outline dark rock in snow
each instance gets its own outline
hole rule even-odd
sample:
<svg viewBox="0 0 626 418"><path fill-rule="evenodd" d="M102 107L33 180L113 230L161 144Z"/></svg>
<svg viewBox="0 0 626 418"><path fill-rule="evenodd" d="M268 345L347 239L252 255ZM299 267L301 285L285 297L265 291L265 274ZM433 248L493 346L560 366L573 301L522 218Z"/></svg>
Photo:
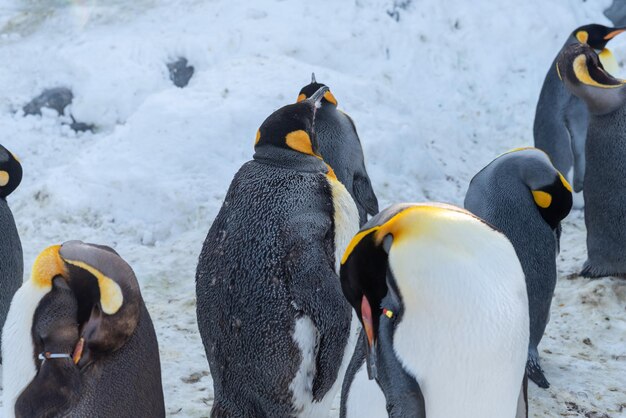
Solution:
<svg viewBox="0 0 626 418"><path fill-rule="evenodd" d="M64 87L56 87L58 88L46 89L40 95L36 97L23 107L23 110L26 115L41 115L41 109L45 107L53 109L57 111L59 115L64 115L64 109L73 101L73 95L72 91Z"/></svg>
<svg viewBox="0 0 626 418"><path fill-rule="evenodd" d="M174 84L174 85L181 88L186 87L194 73L194 66L187 66L188 62L186 58L182 57L177 60L177 61L169 63L167 65L169 72L170 78Z"/></svg>

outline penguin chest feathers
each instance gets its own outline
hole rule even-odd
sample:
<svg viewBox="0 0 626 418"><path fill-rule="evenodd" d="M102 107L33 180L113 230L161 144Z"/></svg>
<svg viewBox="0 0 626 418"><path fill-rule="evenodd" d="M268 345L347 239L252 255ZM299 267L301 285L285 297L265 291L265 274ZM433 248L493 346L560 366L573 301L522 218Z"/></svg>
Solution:
<svg viewBox="0 0 626 418"><path fill-rule="evenodd" d="M339 273L340 263L344 252L353 237L359 231L359 214L355 202L343 184L335 178L331 173L326 176L331 191L333 206L334 237L335 251L335 271Z"/></svg>

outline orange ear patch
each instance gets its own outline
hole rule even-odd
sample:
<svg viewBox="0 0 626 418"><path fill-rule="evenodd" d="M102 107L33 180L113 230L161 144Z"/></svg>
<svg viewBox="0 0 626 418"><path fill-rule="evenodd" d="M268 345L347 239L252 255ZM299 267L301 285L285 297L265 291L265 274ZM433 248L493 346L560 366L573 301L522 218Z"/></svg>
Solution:
<svg viewBox="0 0 626 418"><path fill-rule="evenodd" d="M303 93L299 95L297 99L297 103L298 103L307 99L306 95Z"/></svg>
<svg viewBox="0 0 626 418"><path fill-rule="evenodd" d="M533 196L536 204L540 207L543 208L547 208L551 205L552 201L552 197L549 193L542 191L532 191Z"/></svg>
<svg viewBox="0 0 626 418"><path fill-rule="evenodd" d="M584 31L578 31L575 36L580 43L585 44L587 43L589 35L588 36L588 32Z"/></svg>
<svg viewBox="0 0 626 418"><path fill-rule="evenodd" d="M315 155L313 151L312 146L311 140L308 134L303 130L297 130L290 133L286 135L286 144L292 149L305 154L310 155Z"/></svg>
<svg viewBox="0 0 626 418"><path fill-rule="evenodd" d="M337 105L337 101L333 94L329 91L328 91L324 93L324 98L329 102L335 105Z"/></svg>
<svg viewBox="0 0 626 418"><path fill-rule="evenodd" d="M10 177L8 172L0 170L0 187L4 187L5 186L9 183Z"/></svg>
<svg viewBox="0 0 626 418"><path fill-rule="evenodd" d="M255 145L257 145L260 140L261 136L260 130L257 130L255 141Z"/></svg>
<svg viewBox="0 0 626 418"><path fill-rule="evenodd" d="M52 285L52 279L59 275L67 278L67 274L65 266L59 254L60 245L53 245L42 251L36 259L32 268L31 279L36 286L40 288L50 288Z"/></svg>

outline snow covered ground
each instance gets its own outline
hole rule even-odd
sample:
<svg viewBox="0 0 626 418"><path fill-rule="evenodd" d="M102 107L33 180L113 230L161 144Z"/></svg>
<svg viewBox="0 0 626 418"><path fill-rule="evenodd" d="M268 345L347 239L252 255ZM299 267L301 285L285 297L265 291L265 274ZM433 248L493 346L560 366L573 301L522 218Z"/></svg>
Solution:
<svg viewBox="0 0 626 418"><path fill-rule="evenodd" d="M341 107L354 118L364 146L369 172L382 207L397 201L437 200L460 204L472 175L504 150L532 143L532 125L536 101L546 70L570 31L583 23L610 23L601 13L610 0L511 1L417 0L292 1L258 0L251 2L183 0L88 1L0 0L0 142L20 157L24 168L24 182L9 200L22 238L27 272L35 256L49 244L75 239L113 245L135 270L158 333L168 415L175 417L207 417L212 403L212 384L196 324L194 274L201 245L236 170L251 157L257 126L276 108L294 101L301 86L309 82L311 71L332 89ZM583 215L577 210L565 221L558 283L550 323L540 350L551 388L544 391L530 384L531 417L626 417L626 281L615 279L589 280L566 277L579 270L586 256ZM25 118L20 108L44 89L58 86L70 87L76 96L69 110L77 120L98 126L95 132L76 135L54 111ZM166 63L185 56L196 71L187 88L175 88L168 78ZM626 36L611 42L618 58L626 56Z"/></svg>

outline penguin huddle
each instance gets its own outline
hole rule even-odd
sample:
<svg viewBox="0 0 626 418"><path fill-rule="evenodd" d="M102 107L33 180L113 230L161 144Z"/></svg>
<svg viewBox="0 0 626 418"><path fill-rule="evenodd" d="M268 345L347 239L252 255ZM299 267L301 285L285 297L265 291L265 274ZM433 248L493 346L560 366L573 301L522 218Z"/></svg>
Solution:
<svg viewBox="0 0 626 418"><path fill-rule="evenodd" d="M573 193L584 189L588 258L581 273L585 277L626 276L626 224L626 130L626 81L612 77L607 42L626 29L587 24L573 31L546 76L537 107L534 129L535 148L516 148L497 157L471 179L462 208L438 202L396 203L380 211L354 120L338 108L338 101L328 86L315 80L301 89L295 102L275 110L262 122L255 136L253 157L238 170L204 241L196 270L196 319L215 388L211 417L326 417L340 394L340 417L528 418L528 378L544 389L550 386L540 363L538 347L548 323L557 280L556 257L560 251L561 225L573 206ZM0 317L3 372L3 417L165 417L165 410L157 336L133 269L115 250L107 246L74 241L48 247L35 260L30 279L23 282L23 253L16 226L6 199L20 184L23 169L16 157L0 145Z"/></svg>

